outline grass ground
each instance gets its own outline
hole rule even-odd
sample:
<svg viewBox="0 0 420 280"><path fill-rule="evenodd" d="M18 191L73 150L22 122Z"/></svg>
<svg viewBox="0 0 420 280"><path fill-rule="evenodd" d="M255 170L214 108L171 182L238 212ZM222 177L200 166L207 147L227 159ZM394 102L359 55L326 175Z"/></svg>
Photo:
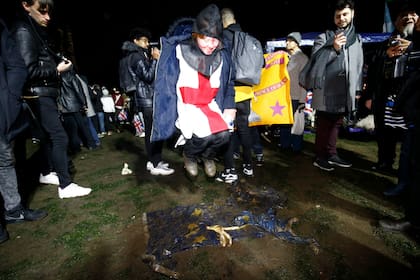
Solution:
<svg viewBox="0 0 420 280"><path fill-rule="evenodd" d="M403 217L402 198L387 199L381 193L396 182L396 178L371 172L370 167L376 160L376 143L368 139L340 138L338 144L340 156L352 161L354 167L347 169L338 168L333 172L324 172L312 166L313 152L313 134L306 134L304 152L298 155L280 151L273 145L265 142L265 163L263 167L255 167L255 177L241 180L241 184L249 186L257 190L269 187L285 195L288 201L277 213L278 218L295 217L299 220L293 226L293 231L299 236L313 237L319 244L319 253L315 252L311 246L296 244L267 235L262 238L247 238L234 241L231 247L209 246L179 252L172 256L171 263L182 279L391 279L419 279L420 255L419 243L414 235L384 232L376 226L377 219L384 217ZM36 184L37 147L28 142L31 157L28 162L33 174L29 172L22 192L32 208L42 208L48 210L49 216L41 221L28 223L7 225L11 240L0 245L0 279L169 279L165 275L154 271L141 259L147 248L147 233L142 214L154 211L197 204L212 205L224 205L232 193L227 185L209 180L202 175L193 183L184 175L182 159L177 151L165 148L164 157L176 170L175 174L168 176L152 176L145 170L146 162L143 139L134 137L128 131L103 138L102 149L93 151L84 151L73 159L76 168L75 181L80 185L93 187L93 192L87 197L62 200L58 198L56 186ZM125 161L133 171L133 175L121 176L121 170ZM223 167L218 163L219 170Z"/></svg>

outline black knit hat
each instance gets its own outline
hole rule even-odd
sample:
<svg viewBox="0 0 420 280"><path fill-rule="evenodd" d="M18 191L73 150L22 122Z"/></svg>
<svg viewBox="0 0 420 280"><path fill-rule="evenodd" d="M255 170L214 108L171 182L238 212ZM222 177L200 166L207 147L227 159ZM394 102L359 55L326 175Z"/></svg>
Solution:
<svg viewBox="0 0 420 280"><path fill-rule="evenodd" d="M219 9L215 4L210 4L200 12L197 16L193 26L192 31L193 32L205 35L210 37L217 38L221 40L222 38L223 27Z"/></svg>
<svg viewBox="0 0 420 280"><path fill-rule="evenodd" d="M140 39L141 37L145 37L150 40L151 38L151 32L147 29L140 27L136 27L132 29L131 29L129 33L129 40L131 41L135 39Z"/></svg>

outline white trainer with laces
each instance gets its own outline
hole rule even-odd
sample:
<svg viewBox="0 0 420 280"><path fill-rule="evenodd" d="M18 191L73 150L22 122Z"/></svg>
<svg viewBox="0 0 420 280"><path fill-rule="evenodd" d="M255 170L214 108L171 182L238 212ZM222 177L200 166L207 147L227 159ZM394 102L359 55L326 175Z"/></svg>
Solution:
<svg viewBox="0 0 420 280"><path fill-rule="evenodd" d="M153 175L169 175L174 173L174 169L170 168L169 168L168 164L161 161L156 167L152 167L152 169L150 169L150 173Z"/></svg>
<svg viewBox="0 0 420 280"><path fill-rule="evenodd" d="M60 199L67 198L77 197L89 195L92 190L93 189L89 188L82 187L74 183L69 184L69 185L62 189L63 188L58 187L58 194Z"/></svg>
<svg viewBox="0 0 420 280"><path fill-rule="evenodd" d="M59 185L59 179L56 173L57 172L50 172L50 173L44 176L45 175L40 174L39 179L39 183L44 184Z"/></svg>
<svg viewBox="0 0 420 280"><path fill-rule="evenodd" d="M150 161L148 161L146 165L146 169L149 171L151 171L154 167L152 162ZM169 167L169 163L161 162L162 166Z"/></svg>

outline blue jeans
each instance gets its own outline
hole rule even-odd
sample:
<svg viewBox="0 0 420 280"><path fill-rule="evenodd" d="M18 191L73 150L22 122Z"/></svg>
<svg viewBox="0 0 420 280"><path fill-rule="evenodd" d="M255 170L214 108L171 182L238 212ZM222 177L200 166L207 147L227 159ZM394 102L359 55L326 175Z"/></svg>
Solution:
<svg viewBox="0 0 420 280"><path fill-rule="evenodd" d="M99 125L99 127L98 128L100 133L106 132L105 125L105 121L104 112L96 112Z"/></svg>
<svg viewBox="0 0 420 280"><path fill-rule="evenodd" d="M0 135L0 192L3 198L4 203L4 207L6 211L13 209L18 206L21 202L21 197L18 191L18 187L16 173L14 163L13 151L11 146L4 135Z"/></svg>
<svg viewBox="0 0 420 280"><path fill-rule="evenodd" d="M94 117L87 117L87 122L89 130L96 145L97 146L101 145L97 130L95 128L93 120Z"/></svg>

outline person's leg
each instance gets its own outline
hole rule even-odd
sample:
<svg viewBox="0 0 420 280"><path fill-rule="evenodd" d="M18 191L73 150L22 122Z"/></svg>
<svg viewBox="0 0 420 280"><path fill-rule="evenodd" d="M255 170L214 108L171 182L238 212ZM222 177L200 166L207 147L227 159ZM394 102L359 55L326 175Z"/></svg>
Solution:
<svg viewBox="0 0 420 280"><path fill-rule="evenodd" d="M252 164L252 142L251 131L249 126L248 117L250 113L250 100L245 100L237 103L237 115L236 117L237 133L240 143L242 147L243 161L244 164Z"/></svg>
<svg viewBox="0 0 420 280"><path fill-rule="evenodd" d="M21 198L18 192L17 179L15 170L14 165L14 160L12 148L10 144L6 140L4 136L0 136L0 191L3 197L4 205L6 211L13 209L21 203Z"/></svg>
<svg viewBox="0 0 420 280"><path fill-rule="evenodd" d="M393 196L401 194L402 192L406 190L412 179L411 169L410 156L413 150L412 148L414 144L413 142L414 140L414 129L415 128L411 127L403 132L400 152L398 172L398 180L397 185L385 191L383 195L389 196Z"/></svg>
<svg viewBox="0 0 420 280"><path fill-rule="evenodd" d="M75 121L77 125L78 130L78 134L79 134L85 147L89 149L94 149L96 146L96 142L93 137L90 131L88 124L88 118L81 113L77 111L74 115Z"/></svg>
<svg viewBox="0 0 420 280"><path fill-rule="evenodd" d="M153 116L153 110L152 106L147 108L142 108L141 111L145 129L145 146L147 157L146 169L149 170L152 175L169 175L174 173L174 169L170 168L168 164L162 161L162 155L163 145L164 141L158 141L152 142L150 141L152 128Z"/></svg>
<svg viewBox="0 0 420 280"><path fill-rule="evenodd" d="M327 160L328 154L327 148L329 135L330 126L331 126L329 121L324 112L317 111L316 113L315 120L316 126L315 145L315 155L317 159Z"/></svg>
<svg viewBox="0 0 420 280"><path fill-rule="evenodd" d="M99 124L98 129L99 129L98 131L102 134L106 132L105 121L105 119L104 112L97 112L98 126Z"/></svg>
<svg viewBox="0 0 420 280"><path fill-rule="evenodd" d="M153 116L152 112L152 108L142 108L141 112L142 112L144 124L145 132L145 143L146 153L148 161L152 161L152 146L150 141L152 126ZM155 163L157 164L160 160L159 158L159 161ZM158 155L155 156L158 157Z"/></svg>
<svg viewBox="0 0 420 280"><path fill-rule="evenodd" d="M61 115L63 120L62 123L64 128L67 134L69 141L68 147L68 151L71 155L75 155L81 151L81 139L79 138L78 127L76 120L74 117L74 113L65 113Z"/></svg>
<svg viewBox="0 0 420 280"><path fill-rule="evenodd" d="M334 156L338 154L337 153L336 145L338 137L339 131L343 123L343 115L331 114L327 116L329 120L329 124L327 130L328 139L327 146L327 153L328 157Z"/></svg>
<svg viewBox="0 0 420 280"><path fill-rule="evenodd" d="M67 134L63 127L58 114L57 106L56 102L54 98L46 97L39 97L40 111L40 118L41 124L43 128L46 132L48 139L51 144L51 151L50 156L54 171L56 172L59 179L60 188L63 188L70 184L72 181L71 177L69 173L68 164L67 152L68 140Z"/></svg>
<svg viewBox="0 0 420 280"><path fill-rule="evenodd" d="M96 116L92 116L94 117L88 117L86 118L87 122L87 125L89 129L91 135L96 145L96 146L100 146L100 140L98 135L98 131L96 129L94 123L94 119L95 121Z"/></svg>
<svg viewBox="0 0 420 280"><path fill-rule="evenodd" d="M39 220L47 216L47 212L42 210L34 210L27 208L22 205L22 200L18 190L18 186L16 172L14 166L13 150L9 142L8 143L3 134L0 137L0 192L3 198L5 211L4 215L6 223L14 223L26 221L32 221ZM8 239L8 234L6 230L2 228L1 241L2 243Z"/></svg>

